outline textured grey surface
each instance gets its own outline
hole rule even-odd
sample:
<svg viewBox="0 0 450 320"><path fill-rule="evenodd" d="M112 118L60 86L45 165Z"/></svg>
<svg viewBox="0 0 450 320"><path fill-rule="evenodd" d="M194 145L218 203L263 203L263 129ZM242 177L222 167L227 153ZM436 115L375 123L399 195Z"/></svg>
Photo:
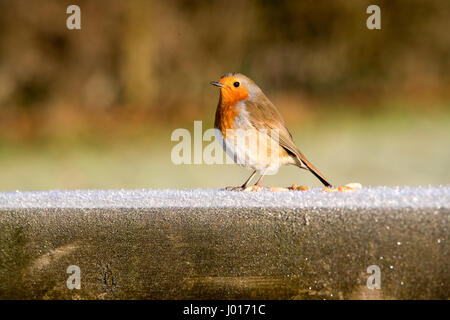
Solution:
<svg viewBox="0 0 450 320"><path fill-rule="evenodd" d="M320 188L304 191L274 192L269 191L251 192L233 192L221 190L207 190L203 189L189 190L92 190L70 191L20 192L10 192L0 193L0 208L175 208L184 207L207 208L215 207L219 208L228 207L240 208L261 207L316 208L384 208L388 207L399 208L450 208L450 186L444 187L386 187L364 188L353 193L323 193Z"/></svg>
<svg viewBox="0 0 450 320"><path fill-rule="evenodd" d="M299 299L362 299L373 298L392 299L446 299L450 298L449 282L450 254L448 242L450 212L449 187L430 187L426 188L371 188L348 194L322 193L319 189L310 191L242 193L211 190L158 190L16 192L0 194L0 298L39 299L179 299L194 298L236 299L244 298ZM68 265L78 265L82 271L81 290L69 290L66 286ZM370 290L366 288L367 268L377 264L381 270L381 290Z"/></svg>

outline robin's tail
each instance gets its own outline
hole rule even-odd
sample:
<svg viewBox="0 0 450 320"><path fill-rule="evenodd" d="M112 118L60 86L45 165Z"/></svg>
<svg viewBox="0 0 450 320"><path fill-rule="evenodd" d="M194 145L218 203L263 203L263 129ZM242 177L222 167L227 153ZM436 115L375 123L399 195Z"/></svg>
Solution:
<svg viewBox="0 0 450 320"><path fill-rule="evenodd" d="M298 152L300 157L299 158L301 159L297 159L300 163L297 164L299 167L307 169L313 174L327 187L331 187L332 185L318 170L318 169L313 166L311 162L310 163L303 154L299 151Z"/></svg>
<svg viewBox="0 0 450 320"><path fill-rule="evenodd" d="M310 171L327 187L332 187L331 183L327 180L325 178L315 167L311 166L312 167L308 166L311 164L308 164L307 166Z"/></svg>

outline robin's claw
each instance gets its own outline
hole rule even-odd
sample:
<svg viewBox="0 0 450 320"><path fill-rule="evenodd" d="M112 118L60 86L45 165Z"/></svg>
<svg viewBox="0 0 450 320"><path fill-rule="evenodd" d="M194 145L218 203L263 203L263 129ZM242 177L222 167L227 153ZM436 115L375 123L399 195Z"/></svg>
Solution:
<svg viewBox="0 0 450 320"><path fill-rule="evenodd" d="M240 186L236 187L232 187L230 186L225 188L225 190L230 191L242 191L246 192L259 191L263 189L263 188L259 186L254 185L252 186L244 187Z"/></svg>
<svg viewBox="0 0 450 320"><path fill-rule="evenodd" d="M230 191L243 191L244 189L244 188L240 186L236 187L229 186L225 188L225 190Z"/></svg>

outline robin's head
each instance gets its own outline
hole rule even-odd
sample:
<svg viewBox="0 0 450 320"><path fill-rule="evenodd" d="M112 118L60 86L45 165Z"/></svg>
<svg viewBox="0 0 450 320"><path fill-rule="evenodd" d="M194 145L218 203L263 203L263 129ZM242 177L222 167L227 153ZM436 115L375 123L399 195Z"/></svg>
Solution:
<svg viewBox="0 0 450 320"><path fill-rule="evenodd" d="M255 83L249 78L242 74L238 73L228 73L221 77L218 81L213 81L209 83L213 85L219 87L223 103L230 104L234 104L240 101L246 100L257 94L261 91Z"/></svg>

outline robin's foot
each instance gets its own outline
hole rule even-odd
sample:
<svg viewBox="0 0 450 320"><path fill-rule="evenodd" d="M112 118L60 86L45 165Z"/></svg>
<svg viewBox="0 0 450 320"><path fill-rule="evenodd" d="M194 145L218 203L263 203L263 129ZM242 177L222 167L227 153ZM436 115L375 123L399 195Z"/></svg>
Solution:
<svg viewBox="0 0 450 320"><path fill-rule="evenodd" d="M250 186L244 187L245 186L232 187L230 186L225 188L225 190L230 191L246 191L244 192L259 191L263 189L263 188L259 186L253 185L254 186Z"/></svg>
<svg viewBox="0 0 450 320"><path fill-rule="evenodd" d="M244 189L245 188L241 186L235 187L229 186L225 188L225 190L230 191L243 191Z"/></svg>

